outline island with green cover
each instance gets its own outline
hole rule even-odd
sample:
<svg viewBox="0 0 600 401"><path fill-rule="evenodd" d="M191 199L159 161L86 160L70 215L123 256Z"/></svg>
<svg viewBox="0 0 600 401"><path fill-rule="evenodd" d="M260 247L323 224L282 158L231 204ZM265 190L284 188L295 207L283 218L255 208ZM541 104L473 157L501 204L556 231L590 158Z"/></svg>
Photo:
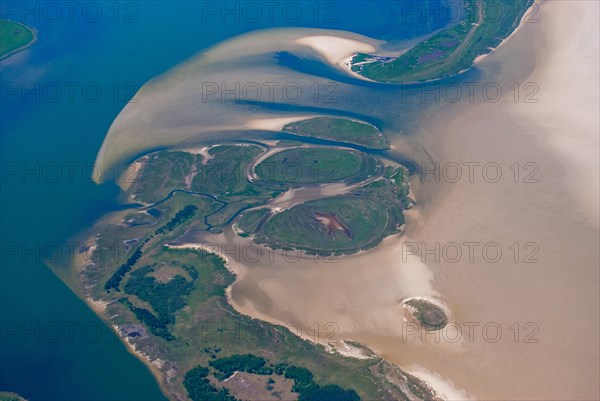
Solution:
<svg viewBox="0 0 600 401"><path fill-rule="evenodd" d="M346 118L323 116L298 121L287 124L283 127L282 131L291 133L297 135L344 142L360 146L371 149L380 150L389 149L389 146L384 136L378 128L371 124L361 121Z"/></svg>
<svg viewBox="0 0 600 401"><path fill-rule="evenodd" d="M374 81L392 83L410 83L437 80L458 74L469 69L477 57L488 53L497 46L518 27L527 10L533 5L533 0L514 0L503 2L492 0L463 0L464 10L459 21L431 36L397 57L380 56L358 52L350 61L350 67L352 71Z"/></svg>
<svg viewBox="0 0 600 401"><path fill-rule="evenodd" d="M231 306L226 292L237 278L222 255L209 249L179 245L193 232L203 232L210 238L227 230L263 246L275 248L293 248L309 254L346 254L376 246L384 237L399 232L404 221L403 211L410 206L407 169L400 164L333 142L326 144L297 143L293 144L227 143L212 145L199 152L184 150L164 150L143 155L134 162L135 171L126 173L130 181L125 188L127 196L135 202L132 207L101 219L91 230L93 240L80 250L86 262L77 266L84 296L103 307L103 316L160 376L162 389L174 399L209 400L244 400L250 393L265 400L290 399L307 400L438 400L435 391L425 383L365 349L366 358L352 358L327 350L325 344L305 340L286 327L243 316ZM330 184L343 192L281 208L280 201L296 191L318 192Z"/></svg>
<svg viewBox="0 0 600 401"><path fill-rule="evenodd" d="M37 37L36 30L22 23L5 19L0 19L0 60L5 59L18 52L25 49L33 44Z"/></svg>

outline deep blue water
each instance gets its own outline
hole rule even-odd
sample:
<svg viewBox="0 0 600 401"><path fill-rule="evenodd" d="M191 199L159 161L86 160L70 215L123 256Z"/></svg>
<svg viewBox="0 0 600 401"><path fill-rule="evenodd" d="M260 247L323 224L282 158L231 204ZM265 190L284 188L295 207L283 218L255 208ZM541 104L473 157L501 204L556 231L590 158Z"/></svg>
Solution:
<svg viewBox="0 0 600 401"><path fill-rule="evenodd" d="M25 22L39 30L39 40L33 47L1 63L0 154L2 169L0 179L0 243L1 247L0 290L0 390L17 392L32 400L158 400L164 398L148 369L129 353L108 327L45 265L43 258L53 259L58 251L69 252L68 239L107 212L120 207L117 201L118 190L114 184L95 185L90 179L95 156L112 121L136 90L148 80L205 48L227 38L252 30L282 26L297 26L347 30L392 41L411 38L441 27L448 22L438 0L412 2L334 2L322 1L280 2L272 9L264 2L179 1L79 2L71 9L64 2L3 2L0 6L0 16ZM418 13L427 6L431 7L424 24Z"/></svg>

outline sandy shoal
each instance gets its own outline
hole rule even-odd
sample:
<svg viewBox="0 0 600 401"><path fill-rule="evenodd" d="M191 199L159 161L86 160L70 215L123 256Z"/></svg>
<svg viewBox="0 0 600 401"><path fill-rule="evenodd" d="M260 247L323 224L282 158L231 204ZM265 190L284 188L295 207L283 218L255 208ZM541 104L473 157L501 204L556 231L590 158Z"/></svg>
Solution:
<svg viewBox="0 0 600 401"><path fill-rule="evenodd" d="M296 39L295 43L302 45L309 46L326 58L331 64L338 65L342 65L345 60L356 53L371 53L375 51L375 47L367 43L352 39L342 37L323 35L317 35L315 36L307 36Z"/></svg>

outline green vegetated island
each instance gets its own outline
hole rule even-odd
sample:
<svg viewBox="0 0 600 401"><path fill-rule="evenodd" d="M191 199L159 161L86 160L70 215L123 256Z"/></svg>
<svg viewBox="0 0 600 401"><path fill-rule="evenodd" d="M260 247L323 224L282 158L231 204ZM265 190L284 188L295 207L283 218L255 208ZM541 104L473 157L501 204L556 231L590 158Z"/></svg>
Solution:
<svg viewBox="0 0 600 401"><path fill-rule="evenodd" d="M410 208L412 202L408 197L406 170L402 167L385 166L370 156L353 151L330 149L293 148L276 153L258 164L256 171L260 180L268 184L290 185L285 178L294 180L299 170L293 166L299 165L306 166L304 177L308 177L310 169L316 166L321 179L331 182L343 180L350 183L362 183L344 194L309 201L276 213L265 207L243 212L239 220L239 228L243 234L253 236L254 241L278 249L300 249L308 253L315 253L323 255L352 253L376 246L384 237L398 232L404 221L403 210ZM324 163L314 163L315 157L321 157Z"/></svg>
<svg viewBox="0 0 600 401"><path fill-rule="evenodd" d="M410 309L414 318L419 324L427 330L432 331L439 330L445 327L448 323L448 316L442 307L429 300L416 298L405 300L404 305Z"/></svg>
<svg viewBox="0 0 600 401"><path fill-rule="evenodd" d="M118 331L120 336L135 348L159 377L165 393L172 399L200 401L257 399L264 400L439 400L438 395L427 384L384 360L358 344L352 344L366 356L362 359L343 356L323 343L304 340L287 328L241 315L228 302L226 290L236 279L220 255L198 248L183 248L173 245L192 230L218 233L230 227L240 234L272 247L293 248L315 253L350 253L376 246L385 236L399 232L403 219L403 210L413 203L408 197L408 174L403 166L346 147L303 144L288 146L230 143L215 145L200 154L183 151L160 151L143 156L136 162L140 167L126 193L140 203L138 207L114 213L99 221L93 229L93 240L80 250L82 257L77 269L84 296L104 305L104 316ZM342 195L325 197L282 210L270 206L273 200L292 188L316 187L327 183L344 184L349 189Z"/></svg>
<svg viewBox="0 0 600 401"><path fill-rule="evenodd" d="M34 29L24 24L12 20L0 19L0 59L4 59L24 49L33 44L36 39L36 34Z"/></svg>
<svg viewBox="0 0 600 401"><path fill-rule="evenodd" d="M283 127L283 131L298 135L350 143L371 149L380 150L389 149L389 145L381 131L374 126L370 124L363 122L341 118L323 117L317 117L310 119L304 120L287 124Z"/></svg>
<svg viewBox="0 0 600 401"><path fill-rule="evenodd" d="M449 77L460 73L470 68L477 56L489 53L516 29L525 13L535 0L513 0L502 2L495 0L463 0L463 18L455 24L435 34L426 40L416 45L398 57L389 57L360 53L356 54L350 62L351 70L365 77L378 82L407 83L429 81Z"/></svg>

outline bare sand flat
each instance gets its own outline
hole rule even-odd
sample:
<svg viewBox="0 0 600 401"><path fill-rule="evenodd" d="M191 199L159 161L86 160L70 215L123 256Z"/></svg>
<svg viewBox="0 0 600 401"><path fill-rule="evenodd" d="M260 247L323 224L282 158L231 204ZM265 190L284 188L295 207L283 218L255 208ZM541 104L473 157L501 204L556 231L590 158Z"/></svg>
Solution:
<svg viewBox="0 0 600 401"><path fill-rule="evenodd" d="M298 44L308 46L312 48L322 55L332 64L341 65L350 56L356 53L370 53L375 51L375 47L367 43L352 39L341 37L322 35L318 35L316 36L307 36L300 38L295 41Z"/></svg>
<svg viewBox="0 0 600 401"><path fill-rule="evenodd" d="M540 28L546 40L545 51L539 53L535 69L527 80L537 83L540 88L539 103L522 103L515 107L515 111L526 114L531 120L532 127L531 131L543 145L551 147L551 151L560 158L561 162L568 167L568 187L579 209L586 214L589 222L598 228L600 205L599 201L600 187L600 175L599 152L600 146L599 121L600 89L599 48L600 4L594 1L581 1L571 2L567 13L564 1L549 1L543 4L543 19Z"/></svg>
<svg viewBox="0 0 600 401"><path fill-rule="evenodd" d="M283 117L264 119L252 119L246 123L246 127L250 129L254 129L272 131L281 131L285 125L295 122L301 121L313 118L318 117L318 115L310 115L308 116L297 116Z"/></svg>
<svg viewBox="0 0 600 401"><path fill-rule="evenodd" d="M324 35L319 35L315 36L307 36L297 39L295 43L313 48L317 52L322 56L326 58L329 63L341 69L345 72L355 77L363 80L372 81L372 80L352 71L350 67L350 62L353 56L357 53L373 53L376 49L373 45L357 40L343 37Z"/></svg>

